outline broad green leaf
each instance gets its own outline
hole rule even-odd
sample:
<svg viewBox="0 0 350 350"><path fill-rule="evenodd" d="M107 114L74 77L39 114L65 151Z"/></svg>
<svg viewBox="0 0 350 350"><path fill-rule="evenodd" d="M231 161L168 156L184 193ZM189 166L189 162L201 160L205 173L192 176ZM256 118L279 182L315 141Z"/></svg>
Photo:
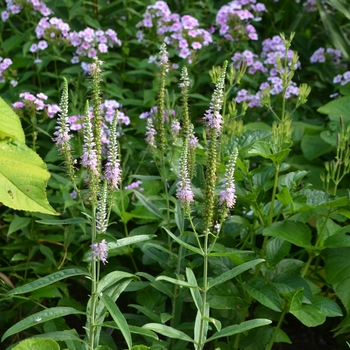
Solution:
<svg viewBox="0 0 350 350"><path fill-rule="evenodd" d="M132 347L132 340L129 328L126 320L122 313L111 297L105 294L103 294L100 298L106 307L115 322L123 335L124 338L127 344L129 349L133 348Z"/></svg>
<svg viewBox="0 0 350 350"><path fill-rule="evenodd" d="M163 227L170 236L172 238L179 244L187 249L192 251L200 255L203 255L202 251L198 248L191 245L185 242L176 236L169 230L167 228Z"/></svg>
<svg viewBox="0 0 350 350"><path fill-rule="evenodd" d="M24 144L20 143L19 141L6 139L0 142L0 200L4 205L13 209L34 212L39 212L54 215L59 215L50 205L47 199L45 190L50 175L46 168L46 165L38 155Z"/></svg>
<svg viewBox="0 0 350 350"><path fill-rule="evenodd" d="M129 273L121 271L113 271L111 272L105 276L98 282L97 293L102 293L105 289L114 285L123 279L130 279L130 281L136 276Z"/></svg>
<svg viewBox="0 0 350 350"><path fill-rule="evenodd" d="M267 325L272 323L272 321L267 319L255 319L253 320L245 321L238 325L234 325L226 327L219 332L217 332L212 336L208 339L206 340L206 344L207 343L215 339L226 337L236 334L245 332L251 329Z"/></svg>
<svg viewBox="0 0 350 350"><path fill-rule="evenodd" d="M270 238L266 246L266 261L269 265L273 266L277 264L289 253L291 246L290 242L287 241L281 238L275 237L271 239Z"/></svg>
<svg viewBox="0 0 350 350"><path fill-rule="evenodd" d="M221 275L209 281L208 290L213 287L231 279L248 270L256 266L256 265L265 261L264 259L256 259L251 261L247 262L221 274Z"/></svg>
<svg viewBox="0 0 350 350"><path fill-rule="evenodd" d="M162 335L170 338L177 339L194 343L194 340L188 336L188 335L183 332L168 326L160 324L154 323L144 324L143 328L151 330Z"/></svg>
<svg viewBox="0 0 350 350"><path fill-rule="evenodd" d="M334 290L336 294L342 302L347 312L350 313L350 292L349 294L350 286L350 248L346 247L345 248L329 249L326 250L325 266L326 278L328 283L332 284Z"/></svg>
<svg viewBox="0 0 350 350"><path fill-rule="evenodd" d="M280 190L285 186L289 188L290 189L296 188L301 179L303 179L308 173L308 171L297 171L295 172L289 172L288 174L280 176L278 179L278 187Z"/></svg>
<svg viewBox="0 0 350 350"><path fill-rule="evenodd" d="M281 301L277 291L272 285L259 278L250 279L249 282L243 285L244 289L256 300L260 302L263 305L275 311L281 312Z"/></svg>
<svg viewBox="0 0 350 350"><path fill-rule="evenodd" d="M150 349L150 348L144 345L136 345L130 350L146 350Z"/></svg>
<svg viewBox="0 0 350 350"><path fill-rule="evenodd" d="M159 210L149 199L139 192L135 190L133 192L145 208L152 213L158 217L162 219L165 219L163 215Z"/></svg>
<svg viewBox="0 0 350 350"><path fill-rule="evenodd" d="M350 117L349 113L350 109L350 96L344 96L331 101L325 105L324 105L317 110L319 113L337 115L338 117L338 122L340 114L345 119L350 121Z"/></svg>
<svg viewBox="0 0 350 350"><path fill-rule="evenodd" d="M324 323L326 318L326 317L316 306L308 304L303 304L300 310L290 311L298 320L306 326L309 327L315 327Z"/></svg>
<svg viewBox="0 0 350 350"><path fill-rule="evenodd" d="M69 307L51 307L53 308L46 309L34 314L29 316L15 324L6 331L1 340L3 341L10 336L29 328L35 325L43 323L61 317L74 314L84 314L84 313L73 308Z"/></svg>
<svg viewBox="0 0 350 350"><path fill-rule="evenodd" d="M308 160L312 160L332 150L333 147L324 141L320 136L321 135L304 135L301 142L301 148L306 159Z"/></svg>
<svg viewBox="0 0 350 350"><path fill-rule="evenodd" d="M131 236L124 238L118 239L117 242L109 242L108 245L108 250L118 249L118 248L131 245L134 244L149 240L157 236L155 235L139 235L135 236Z"/></svg>
<svg viewBox="0 0 350 350"><path fill-rule="evenodd" d="M49 275L34 281L12 290L7 293L8 296L13 295L24 294L52 284L63 279L75 276L82 275L88 276L89 275L86 271L76 268L72 268L70 269L62 270Z"/></svg>
<svg viewBox="0 0 350 350"><path fill-rule="evenodd" d="M276 222L269 226L263 230L263 235L268 236L278 237L283 239L295 245L305 248L311 246L311 229L305 224L295 221L288 220L280 222Z"/></svg>
<svg viewBox="0 0 350 350"><path fill-rule="evenodd" d="M198 311L201 311L203 307L203 302L202 297L200 293L197 281L193 271L190 268L186 267L186 275L188 282L196 286L196 288L191 288L190 291L195 304Z"/></svg>
<svg viewBox="0 0 350 350"><path fill-rule="evenodd" d="M350 247L350 236L345 234L334 234L334 235L327 237L325 241L324 242L323 246L327 248L335 248Z"/></svg>
<svg viewBox="0 0 350 350"><path fill-rule="evenodd" d="M59 350L60 348L59 344L56 341L52 339L32 338L34 339L27 339L23 341L22 340L19 344L12 348L12 350L27 350L31 349L40 350Z"/></svg>
<svg viewBox="0 0 350 350"><path fill-rule="evenodd" d="M6 102L0 97L0 140L7 137L18 140L20 143L25 144L25 135L21 125L20 119L18 116Z"/></svg>
<svg viewBox="0 0 350 350"><path fill-rule="evenodd" d="M318 308L322 314L323 314L328 317L336 317L343 316L343 314L338 304L329 298L317 295L315 295L312 301L312 305Z"/></svg>

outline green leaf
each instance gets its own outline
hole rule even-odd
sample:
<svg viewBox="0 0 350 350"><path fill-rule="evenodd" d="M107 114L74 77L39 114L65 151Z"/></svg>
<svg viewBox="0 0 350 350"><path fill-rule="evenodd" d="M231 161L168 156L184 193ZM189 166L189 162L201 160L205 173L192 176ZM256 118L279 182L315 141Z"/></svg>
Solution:
<svg viewBox="0 0 350 350"><path fill-rule="evenodd" d="M318 308L321 312L323 314L328 317L336 317L343 316L343 314L338 304L329 298L317 295L315 295L312 301L312 305Z"/></svg>
<svg viewBox="0 0 350 350"><path fill-rule="evenodd" d="M208 290L213 287L229 280L250 269L256 266L256 265L265 261L264 259L256 259L242 264L230 270L223 273L219 276L209 281Z"/></svg>
<svg viewBox="0 0 350 350"><path fill-rule="evenodd" d="M89 223L89 221L83 218L69 218L71 219L57 220L36 220L37 223L45 225L60 226L64 225L79 224L84 224Z"/></svg>
<svg viewBox="0 0 350 350"><path fill-rule="evenodd" d="M194 302L196 306L197 310L201 312L203 307L203 302L202 297L200 293L198 285L194 272L190 268L186 267L186 275L188 282L196 286L196 288L191 288L190 291Z"/></svg>
<svg viewBox="0 0 350 350"><path fill-rule="evenodd" d="M4 137L9 137L18 141L23 144L25 143L25 135L21 125L20 119L18 116L4 100L0 96L0 140L6 138Z"/></svg>
<svg viewBox="0 0 350 350"><path fill-rule="evenodd" d="M19 344L12 348L12 350L27 350L31 349L40 350L59 350L60 348L59 344L54 340L50 339L34 338L32 339L27 339L23 341L22 340Z"/></svg>
<svg viewBox="0 0 350 350"><path fill-rule="evenodd" d="M115 303L112 298L105 294L103 294L100 298L104 304L123 335L124 338L130 350L132 347L132 340L129 328L127 322L125 318L118 307Z"/></svg>
<svg viewBox="0 0 350 350"><path fill-rule="evenodd" d="M277 265L289 252L291 247L291 243L281 238L275 237L271 239L267 242L266 249L266 261L269 265L273 266Z"/></svg>
<svg viewBox="0 0 350 350"><path fill-rule="evenodd" d="M72 268L70 269L62 270L49 275L17 288L12 290L7 293L8 296L13 295L24 294L52 284L63 279L68 278L73 276L82 275L88 276L89 275L86 271L76 268Z"/></svg>
<svg viewBox="0 0 350 350"><path fill-rule="evenodd" d="M207 339L205 343L207 343L215 339L226 337L236 334L245 332L251 329L267 325L272 323L272 321L267 319L255 319L253 320L245 321L238 325L235 325L229 326L216 333L208 339Z"/></svg>
<svg viewBox="0 0 350 350"><path fill-rule="evenodd" d="M76 335L69 332L71 331L56 331L58 332L53 332L45 333L35 336L32 337L35 338L39 338L52 339L56 341L66 341L68 340L73 341L77 341L83 343L85 342Z"/></svg>
<svg viewBox="0 0 350 350"><path fill-rule="evenodd" d="M118 249L118 248L131 245L134 244L149 240L157 236L155 235L138 235L136 236L131 236L124 238L118 239L117 242L108 242L108 250Z"/></svg>
<svg viewBox="0 0 350 350"><path fill-rule="evenodd" d="M15 218L11 221L7 235L9 236L10 235L14 232L15 232L27 226L28 226L31 221L31 218L25 217L20 217L15 214L14 217Z"/></svg>
<svg viewBox="0 0 350 350"><path fill-rule="evenodd" d="M295 221L288 220L280 222L276 222L269 226L263 230L263 235L268 236L278 237L283 239L295 245L305 248L311 246L311 229L306 224Z"/></svg>
<svg viewBox="0 0 350 350"><path fill-rule="evenodd" d="M6 331L1 340L3 341L10 336L22 331L35 325L43 323L61 317L74 314L84 314L84 313L73 308L69 307L54 307L39 312L29 316L22 320L17 323Z"/></svg>
<svg viewBox="0 0 350 350"><path fill-rule="evenodd" d="M335 248L350 247L350 236L349 236L345 234L334 234L334 235L327 237L325 241L324 242L323 246L329 248Z"/></svg>
<svg viewBox="0 0 350 350"><path fill-rule="evenodd" d="M166 276L159 276L156 278L156 282L157 281L163 280L174 284L177 285L184 287L190 288L194 288L199 289L199 287L188 282L176 279Z"/></svg>
<svg viewBox="0 0 350 350"><path fill-rule="evenodd" d="M333 147L324 141L320 136L321 135L304 135L301 142L301 148L306 159L308 160L312 160L332 150Z"/></svg>
<svg viewBox="0 0 350 350"><path fill-rule="evenodd" d="M128 306L134 308L142 313L153 321L159 323L161 323L161 319L159 315L152 311L147 308L147 307L139 305L133 304L129 304Z"/></svg>
<svg viewBox="0 0 350 350"><path fill-rule="evenodd" d="M317 110L319 113L337 115L338 117L338 122L339 120L339 116L342 115L345 120L350 120L349 116L350 106L350 96L344 96L331 101L328 103L324 105Z"/></svg>
<svg viewBox="0 0 350 350"><path fill-rule="evenodd" d="M203 255L202 251L198 248L191 245L183 241L172 233L171 231L164 227L163 227L170 236L172 238L180 245L191 251L195 252L196 254Z"/></svg>
<svg viewBox="0 0 350 350"><path fill-rule="evenodd" d="M263 305L277 312L281 312L281 301L278 293L274 287L270 284L259 278L255 278L248 281L248 283L243 285L244 289L256 300L260 302Z"/></svg>
<svg viewBox="0 0 350 350"><path fill-rule="evenodd" d="M346 248L331 249L327 249L326 252L325 267L326 279L328 283L332 284L334 290L336 294L342 302L347 312L350 313L350 292L349 294L350 286L350 248L346 247Z"/></svg>
<svg viewBox="0 0 350 350"><path fill-rule="evenodd" d="M331 40L333 45L342 52L342 54L346 60L350 60L350 44L346 34L342 30L333 16L328 13L325 9L321 1L317 0L316 1L320 16L327 33Z"/></svg>
<svg viewBox="0 0 350 350"><path fill-rule="evenodd" d="M149 199L139 192L135 190L133 192L145 208L152 213L158 217L164 220L165 219L163 215L159 210Z"/></svg>
<svg viewBox="0 0 350 350"><path fill-rule="evenodd" d="M105 276L98 282L97 293L100 293L104 291L108 288L116 284L123 279L130 279L130 281L136 276L129 273L121 271L113 271L111 272Z"/></svg>
<svg viewBox="0 0 350 350"><path fill-rule="evenodd" d="M0 202L13 209L34 212L39 212L54 215L59 215L50 205L46 197L45 189L50 175L46 168L46 165L38 155L24 144L20 143L19 141L6 139L0 142Z"/></svg>
<svg viewBox="0 0 350 350"><path fill-rule="evenodd" d="M142 325L143 328L151 330L162 335L170 338L177 339L194 343L194 340L188 336L188 335L183 332L168 326L160 324L154 323L150 323L143 326Z"/></svg>

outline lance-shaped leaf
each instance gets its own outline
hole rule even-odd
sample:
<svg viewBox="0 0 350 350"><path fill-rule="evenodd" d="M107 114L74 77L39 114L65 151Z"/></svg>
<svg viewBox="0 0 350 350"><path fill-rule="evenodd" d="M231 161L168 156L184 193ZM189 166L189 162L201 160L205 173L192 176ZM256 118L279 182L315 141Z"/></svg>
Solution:
<svg viewBox="0 0 350 350"><path fill-rule="evenodd" d="M104 304L123 335L129 349L133 348L132 347L132 340L129 328L127 322L125 318L118 307L113 300L113 299L106 294L103 294L100 298L101 300Z"/></svg>
<svg viewBox="0 0 350 350"><path fill-rule="evenodd" d="M207 343L215 339L226 337L247 331L251 329L263 326L270 324L273 321L266 319L255 319L253 320L245 321L238 325L234 325L223 328L220 332L216 332L213 336L206 340L206 344Z"/></svg>
<svg viewBox="0 0 350 350"><path fill-rule="evenodd" d="M76 268L72 268L70 269L62 270L49 275L17 288L10 290L6 295L15 295L27 293L44 287L66 278L79 275L84 275L88 276L89 275L86 271Z"/></svg>
<svg viewBox="0 0 350 350"><path fill-rule="evenodd" d="M6 331L1 340L1 342L10 336L29 328L35 325L42 323L61 317L74 314L84 314L82 312L70 307L53 307L39 312L29 316L15 324Z"/></svg>
<svg viewBox="0 0 350 350"><path fill-rule="evenodd" d="M8 207L19 210L44 213L54 215L58 214L50 205L47 199L45 190L50 175L46 168L46 165L40 157L23 143L13 139L0 140L0 201Z"/></svg>

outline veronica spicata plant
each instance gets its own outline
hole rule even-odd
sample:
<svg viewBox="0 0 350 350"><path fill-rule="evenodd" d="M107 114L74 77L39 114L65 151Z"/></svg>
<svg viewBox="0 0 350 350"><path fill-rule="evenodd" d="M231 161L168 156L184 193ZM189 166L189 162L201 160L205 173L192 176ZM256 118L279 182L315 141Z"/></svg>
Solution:
<svg viewBox="0 0 350 350"><path fill-rule="evenodd" d="M4 335L3 339L22 330L58 317L75 314L86 314L86 335L83 342L75 332L69 341L78 346L82 341L85 349L97 349L100 344L100 336L107 310L121 330L128 348L132 349L132 339L125 319L115 302L118 297L135 276L129 273L118 271L113 271L101 278L101 264L108 264L108 250L114 247L126 246L130 244L130 238L121 239L117 242L113 236L107 233L108 225L108 219L111 208L115 203L116 196L115 192L119 190L122 178L117 136L118 110L112 121L106 153L102 147L100 120L101 68L102 62L95 58L90 70L93 101L94 116L92 119L89 112L89 101L86 102L83 136L83 143L81 161L77 160L73 153L72 141L73 136L69 127L69 117L68 84L66 79L64 82L59 116L53 139L64 159L66 171L71 183L83 205L85 215L87 219L78 219L90 225L90 249L85 256L85 260L88 264L87 269L73 268L64 269L18 288L12 289L8 296L16 296L25 293L34 291L42 287L56 283L62 279L80 275L91 281L91 292L85 313L71 307L53 307L42 310L22 320L9 329ZM77 170L80 162L82 166L81 171L86 172L84 188L79 189ZM53 340L62 340L59 333L46 335ZM137 237L136 241L141 241L152 237L148 235L142 235ZM106 164L101 164L105 158Z"/></svg>

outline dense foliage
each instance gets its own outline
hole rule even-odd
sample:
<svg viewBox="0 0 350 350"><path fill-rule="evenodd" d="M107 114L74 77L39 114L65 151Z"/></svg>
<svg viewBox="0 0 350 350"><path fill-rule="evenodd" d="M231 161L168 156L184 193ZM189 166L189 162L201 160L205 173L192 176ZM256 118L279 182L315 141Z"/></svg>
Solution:
<svg viewBox="0 0 350 350"><path fill-rule="evenodd" d="M312 348L308 341L300 345L301 334L314 329L314 349L348 348L350 301L350 195L347 186L350 169L350 72L349 11L346 0L262 0L150 1L128 0L1 0L0 76L0 314L1 349L222 349L271 350L290 344ZM296 337L293 327L301 331Z"/></svg>

